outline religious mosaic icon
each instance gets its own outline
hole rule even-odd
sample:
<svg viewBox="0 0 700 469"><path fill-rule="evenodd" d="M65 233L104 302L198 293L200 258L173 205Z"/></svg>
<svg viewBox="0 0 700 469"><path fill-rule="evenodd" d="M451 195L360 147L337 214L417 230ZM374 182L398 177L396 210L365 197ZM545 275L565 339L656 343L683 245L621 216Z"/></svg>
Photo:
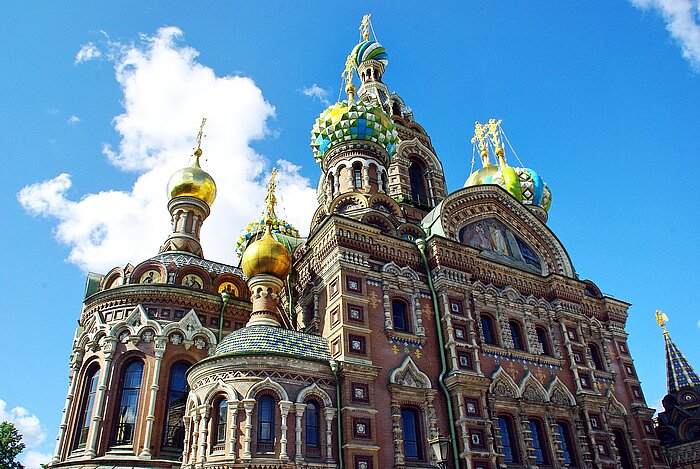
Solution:
<svg viewBox="0 0 700 469"><path fill-rule="evenodd" d="M189 274L184 277L182 281L182 285L193 288L201 289L203 287L203 283L202 278L195 274Z"/></svg>
<svg viewBox="0 0 700 469"><path fill-rule="evenodd" d="M160 273L158 270L152 269L143 273L139 281L139 283L159 283L161 282L160 277Z"/></svg>
<svg viewBox="0 0 700 469"><path fill-rule="evenodd" d="M522 239L501 223L492 219L470 223L459 231L459 239L463 244L480 250L482 256L501 262L541 273L542 267L539 257Z"/></svg>
<svg viewBox="0 0 700 469"><path fill-rule="evenodd" d="M238 296L240 294L239 293L238 289L234 283L230 282L225 282L220 285L218 289L218 293L222 293L225 292L229 294L234 296Z"/></svg>

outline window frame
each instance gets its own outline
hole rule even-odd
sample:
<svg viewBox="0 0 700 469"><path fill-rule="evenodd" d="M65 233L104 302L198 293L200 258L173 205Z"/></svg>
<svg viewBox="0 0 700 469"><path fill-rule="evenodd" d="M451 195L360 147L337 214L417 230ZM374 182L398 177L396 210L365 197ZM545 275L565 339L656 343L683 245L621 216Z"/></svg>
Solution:
<svg viewBox="0 0 700 469"><path fill-rule="evenodd" d="M546 356L553 356L552 351L552 347L550 343L550 338L545 327L539 325L535 327L536 336L542 348L542 354Z"/></svg>
<svg viewBox="0 0 700 469"><path fill-rule="evenodd" d="M551 460L546 443L548 439L541 420L534 418L530 418L528 421L528 427L530 430L530 436L532 443L532 447L535 457L535 464L539 466L548 466L551 464Z"/></svg>
<svg viewBox="0 0 700 469"><path fill-rule="evenodd" d="M100 366L94 363L87 369L83 383L83 392L81 399L79 417L75 430L75 436L73 449L81 449L86 446L90 427L94 412L94 404L98 386L99 388Z"/></svg>
<svg viewBox="0 0 700 469"><path fill-rule="evenodd" d="M321 433L321 421L320 417L321 413L321 405L317 400L311 399L306 402L306 407L304 413L304 437L303 439L305 447L305 455L311 457L320 457L321 455L322 440ZM309 428L315 428L316 439L315 443L309 443ZM310 408L315 409L315 415L313 419L314 421L310 423ZM315 425L310 425L312 423Z"/></svg>
<svg viewBox="0 0 700 469"><path fill-rule="evenodd" d="M558 435L562 452L562 456L566 464L570 467L577 467L577 457L574 444L572 439L571 428L568 422L558 421L556 423Z"/></svg>
<svg viewBox="0 0 700 469"><path fill-rule="evenodd" d="M212 444L214 447L222 445L225 445L227 437L227 427L229 414L228 409L228 401L227 396L222 395L215 397L213 407L215 419L213 419Z"/></svg>
<svg viewBox="0 0 700 469"><path fill-rule="evenodd" d="M513 319L509 319L508 322L509 330L511 334L511 338L513 343L513 349L526 352L527 348L523 334L523 329L521 324L517 320Z"/></svg>
<svg viewBox="0 0 700 469"><path fill-rule="evenodd" d="M421 426L421 410L412 406L406 406L401 408L401 426L403 438L403 452L406 460L415 461L423 461L425 453L423 446L423 432ZM410 439L406 436L409 432L407 426L408 421L404 417L408 415L411 416L412 429L414 439ZM409 456L408 446L409 444L415 447L415 453L411 452Z"/></svg>
<svg viewBox="0 0 700 469"><path fill-rule="evenodd" d="M276 428L276 406L277 402L274 396L265 394L258 397L256 402L257 412L256 425L257 423L256 436L256 453L270 454L275 452ZM269 403L270 407L268 420L263 420L264 416L263 411L263 403ZM269 437L263 437L264 427L268 427Z"/></svg>
<svg viewBox="0 0 700 469"><path fill-rule="evenodd" d="M494 318L489 314L483 312L479 314L479 318L483 340L484 343L489 345L498 346L499 344L498 339L496 333L495 322Z"/></svg>
<svg viewBox="0 0 700 469"><path fill-rule="evenodd" d="M173 379L176 367L180 367L184 365L186 367L183 373L183 378L191 364L183 361L179 361L172 364L168 377L168 386L166 396L166 404L164 412L163 427L163 437L161 445L163 449L176 449L182 451L184 448L184 423L181 417L185 415L185 410L189 388L185 379L185 386L183 390L179 391L173 391ZM182 415L178 420L180 424L174 425L169 425L170 417L170 409L175 401L172 397L172 393L182 393L183 405L184 403ZM177 428L181 428L183 440L180 446L171 445L168 441L169 427L174 427L173 433L177 431Z"/></svg>
<svg viewBox="0 0 700 469"><path fill-rule="evenodd" d="M143 377L145 368L145 364L142 359L136 358L124 363L121 373L119 383L118 400L114 409L114 416L112 438L112 445L119 446L133 445L135 435L139 418L139 411L141 395L141 389L143 385ZM140 367L138 379L138 386L125 388L125 384L131 367L137 365ZM125 410L134 407L133 414L133 422L129 423L120 423L119 415L125 413ZM126 408L123 407L125 395L127 391L131 391L131 394L134 398L135 404ZM124 438L119 436L124 430L121 426L131 425L131 433L130 438Z"/></svg>
<svg viewBox="0 0 700 469"><path fill-rule="evenodd" d="M399 332L408 333L408 334L412 333L412 324L409 304L405 300L401 298L392 298L391 302L392 320L392 324L394 331ZM400 304L404 311L399 311L399 316L402 316L403 326L397 328L397 308L394 306L398 306Z"/></svg>
<svg viewBox="0 0 700 469"><path fill-rule="evenodd" d="M605 371L605 365L601 354L600 349L596 344L591 342L587 344L593 367L596 370Z"/></svg>
<svg viewBox="0 0 700 469"><path fill-rule="evenodd" d="M518 445L512 417L508 415L499 415L497 419L498 423L500 441L503 452L504 462L507 464L520 464L520 456L518 450ZM507 445L504 439L504 431L507 439ZM505 451L507 447L508 452Z"/></svg>

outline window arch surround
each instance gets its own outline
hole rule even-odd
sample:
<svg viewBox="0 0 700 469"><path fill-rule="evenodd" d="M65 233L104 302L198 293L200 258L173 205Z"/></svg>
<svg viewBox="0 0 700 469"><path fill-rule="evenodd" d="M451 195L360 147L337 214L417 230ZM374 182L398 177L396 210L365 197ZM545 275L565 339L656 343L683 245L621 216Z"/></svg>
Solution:
<svg viewBox="0 0 700 469"><path fill-rule="evenodd" d="M426 185L427 187L425 174L426 172L424 164L419 161L416 157L411 157L409 160L409 166L408 171L411 195L412 200L422 205L429 205L429 202Z"/></svg>
<svg viewBox="0 0 700 469"><path fill-rule="evenodd" d="M595 369L600 370L605 370L604 366L601 353L597 345L593 343L588 343L588 347L591 359L591 363Z"/></svg>
<svg viewBox="0 0 700 469"><path fill-rule="evenodd" d="M321 444L322 440L321 433L322 429L321 422L321 405L316 398L311 398L306 401L306 407L304 411L304 434L305 450L306 456L315 457L320 457L321 453Z"/></svg>
<svg viewBox="0 0 700 469"><path fill-rule="evenodd" d="M487 313L483 312L479 314L479 324L483 342L486 344L495 345L499 344L495 325L496 323L494 317Z"/></svg>
<svg viewBox="0 0 700 469"><path fill-rule="evenodd" d="M552 347L550 341L549 334L544 326L536 326L535 330L536 332L537 339L542 349L542 354L548 356L552 356Z"/></svg>
<svg viewBox="0 0 700 469"><path fill-rule="evenodd" d="M95 398L97 391L100 373L100 367L98 363L93 363L88 366L83 383L82 392L78 416L75 429L75 438L73 448L77 449L85 447L93 415Z"/></svg>
<svg viewBox="0 0 700 469"><path fill-rule="evenodd" d="M256 398L256 453L273 453L275 450L276 424L277 416L277 396L273 393L269 391L262 391Z"/></svg>
<svg viewBox="0 0 700 469"><path fill-rule="evenodd" d="M223 450L222 445L225 445L227 436L228 416L228 401L227 396L223 394L216 395L212 402L212 448L214 451L219 450Z"/></svg>
<svg viewBox="0 0 700 469"><path fill-rule="evenodd" d="M513 344L513 348L522 351L526 351L526 346L524 337L523 332L523 328L521 324L517 321L511 318L508 322L508 326L510 331Z"/></svg>
<svg viewBox="0 0 700 469"><path fill-rule="evenodd" d="M114 413L112 439L113 444L118 445L129 445L133 444L138 418L142 384L145 365L143 360L139 358L129 358L122 366L118 387L118 398Z"/></svg>
<svg viewBox="0 0 700 469"><path fill-rule="evenodd" d="M406 300L399 298L393 298L391 301L392 317L394 330L400 332L411 333L413 328L411 322L410 307Z"/></svg>

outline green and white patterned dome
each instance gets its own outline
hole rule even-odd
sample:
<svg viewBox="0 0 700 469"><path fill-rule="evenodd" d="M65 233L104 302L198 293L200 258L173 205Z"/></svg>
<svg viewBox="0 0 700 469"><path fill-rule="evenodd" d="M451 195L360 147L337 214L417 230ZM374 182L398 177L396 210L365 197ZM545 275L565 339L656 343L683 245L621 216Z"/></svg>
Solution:
<svg viewBox="0 0 700 469"><path fill-rule="evenodd" d="M390 158L394 155L399 137L394 123L381 107L361 101L345 100L332 105L320 114L311 130L311 145L316 161L321 165L324 154L339 143L357 140L374 142L385 148Z"/></svg>
<svg viewBox="0 0 700 469"><path fill-rule="evenodd" d="M374 40L364 40L356 45L352 51L351 56L357 66L368 60L376 60L382 63L382 65L386 67L388 63L388 55L385 49L381 44Z"/></svg>

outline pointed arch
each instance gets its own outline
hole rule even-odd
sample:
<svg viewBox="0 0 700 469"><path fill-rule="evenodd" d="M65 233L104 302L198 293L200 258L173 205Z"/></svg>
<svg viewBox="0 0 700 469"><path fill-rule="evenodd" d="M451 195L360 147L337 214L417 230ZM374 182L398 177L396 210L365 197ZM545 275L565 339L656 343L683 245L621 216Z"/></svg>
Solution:
<svg viewBox="0 0 700 469"><path fill-rule="evenodd" d="M549 401L548 393L543 386L532 374L529 370L528 370L521 381L519 388L520 394L523 399L534 402L545 403Z"/></svg>
<svg viewBox="0 0 700 469"><path fill-rule="evenodd" d="M553 380L550 383L547 390L550 402L561 405L572 406L576 405L575 397L559 378L555 375Z"/></svg>
<svg viewBox="0 0 700 469"><path fill-rule="evenodd" d="M297 396L295 403L303 403L308 396L315 396L321 399L323 403L324 407L330 408L333 404L331 399L329 395L315 383L306 387L301 390Z"/></svg>
<svg viewBox="0 0 700 469"><path fill-rule="evenodd" d="M207 404L211 404L217 395L224 394L229 402L239 400L239 394L230 385L219 379L218 381L212 384L210 388L207 392L203 400L203 402Z"/></svg>
<svg viewBox="0 0 700 469"><path fill-rule="evenodd" d="M419 370L410 356L407 356L401 365L393 370L390 374L389 379L389 383L409 387L427 389L431 388L431 382L428 376Z"/></svg>
<svg viewBox="0 0 700 469"><path fill-rule="evenodd" d="M606 406L606 413L612 416L616 416L623 417L627 415L627 411L623 405L618 401L612 392L609 390L605 393L608 398L608 402Z"/></svg>
<svg viewBox="0 0 700 469"><path fill-rule="evenodd" d="M281 401L289 401L288 393L280 384L268 377L263 380L258 382L252 386L248 391L246 395L246 399L254 399L257 394L262 390L269 389L275 392Z"/></svg>
<svg viewBox="0 0 700 469"><path fill-rule="evenodd" d="M494 395L500 397L515 399L520 397L520 392L519 388L511 376L499 365L498 367L491 377L492 381L489 387L489 391Z"/></svg>

